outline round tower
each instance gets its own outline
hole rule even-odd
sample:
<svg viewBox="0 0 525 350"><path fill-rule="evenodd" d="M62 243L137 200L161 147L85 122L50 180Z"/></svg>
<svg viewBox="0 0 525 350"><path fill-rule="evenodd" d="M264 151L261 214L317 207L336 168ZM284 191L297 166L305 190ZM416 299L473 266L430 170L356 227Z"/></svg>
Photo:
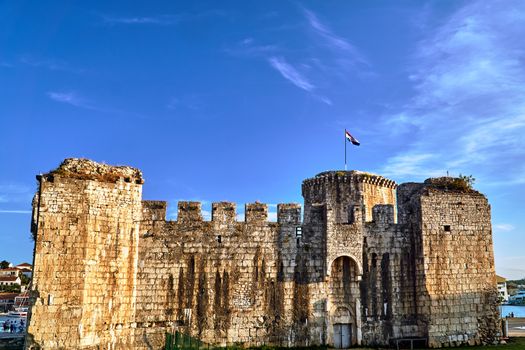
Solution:
<svg viewBox="0 0 525 350"><path fill-rule="evenodd" d="M393 181L381 176L359 171L353 170L351 171L329 171L320 173L314 177L303 181L302 188L302 194L304 198L304 222L309 223L318 215L320 211L325 210L326 212L325 218L327 223L350 223L354 221L354 207L356 206L363 209L365 221L372 221L372 210L375 205L380 204L390 204L396 207L396 190L397 184Z"/></svg>

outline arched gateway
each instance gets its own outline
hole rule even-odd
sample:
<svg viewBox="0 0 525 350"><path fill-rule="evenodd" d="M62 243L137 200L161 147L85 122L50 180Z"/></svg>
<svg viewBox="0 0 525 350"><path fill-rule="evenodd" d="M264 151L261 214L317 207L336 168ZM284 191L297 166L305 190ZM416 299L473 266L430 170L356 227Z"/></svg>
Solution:
<svg viewBox="0 0 525 350"><path fill-rule="evenodd" d="M336 348L347 348L357 344L360 337L360 313L359 290L359 278L360 274L359 267L356 261L348 256L340 256L331 263L328 279L329 296L328 301L329 322L328 329L328 343Z"/></svg>

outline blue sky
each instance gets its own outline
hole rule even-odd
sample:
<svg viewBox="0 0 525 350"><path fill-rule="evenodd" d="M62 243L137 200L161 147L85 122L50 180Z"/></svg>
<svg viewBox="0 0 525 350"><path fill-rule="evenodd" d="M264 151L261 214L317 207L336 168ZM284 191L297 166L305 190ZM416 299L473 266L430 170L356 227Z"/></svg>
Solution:
<svg viewBox="0 0 525 350"><path fill-rule="evenodd" d="M324 170L344 168L343 129L347 128L362 142L360 147L349 146L349 168L376 172L400 182L421 181L430 176L473 174L478 189L487 195L492 207L497 272L509 278L525 277L524 199L525 191L525 3L521 1L275 1L59 2L0 1L0 258L19 262L32 260L32 244L29 238L30 202L36 187L35 175L56 167L65 157L84 157L113 164L128 164L141 168L145 175L144 198L168 200L173 218L177 199L200 200L208 212L212 201L229 200L237 202L241 216L244 203L257 200L268 203L273 214L279 202L301 202L300 181Z"/></svg>

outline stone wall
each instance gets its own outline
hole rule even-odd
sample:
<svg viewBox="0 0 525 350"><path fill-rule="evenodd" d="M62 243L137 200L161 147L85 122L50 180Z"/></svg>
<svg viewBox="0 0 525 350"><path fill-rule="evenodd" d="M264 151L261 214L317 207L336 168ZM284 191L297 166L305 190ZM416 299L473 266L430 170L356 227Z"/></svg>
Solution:
<svg viewBox="0 0 525 350"><path fill-rule="evenodd" d="M370 345L388 345L391 339L414 338L426 337L425 333L418 321L415 284L414 279L416 269L411 234L406 225L395 224L394 208L390 205L378 205L373 208L373 221L366 224L363 258L363 278L361 284L361 296L363 311L363 332L364 336L363 343Z"/></svg>
<svg viewBox="0 0 525 350"><path fill-rule="evenodd" d="M450 345L492 343L498 332L498 315L497 304L498 296L496 288L490 216L490 208L485 197L478 193L453 193L430 188L421 198L422 224L422 252L424 267L427 312L429 316L429 344Z"/></svg>
<svg viewBox="0 0 525 350"><path fill-rule="evenodd" d="M287 346L334 345L343 339L336 329L347 327L350 345L390 345L394 339L422 338L434 347L491 342L498 338L496 323L497 313L489 206L484 196L472 190L467 191L434 183L397 185L392 181L376 175L358 172L325 172L303 182L304 219L301 223L301 206L295 203L278 205L277 222L268 222L268 206L261 203L246 204L244 222L236 221L236 204L228 202L213 203L211 221L204 221L199 202L179 202L177 221L166 221L167 202L141 200L142 175L137 169L104 165L85 160L69 159L54 171L41 177L39 191L35 197L32 229L35 236L35 267L32 291L34 300L28 334L28 347L86 349L162 349L166 332L179 331L211 344L252 346L268 344Z"/></svg>
<svg viewBox="0 0 525 350"><path fill-rule="evenodd" d="M286 345L295 333L294 327L302 313L308 313L308 305L297 305L308 301L307 296L301 291L307 283L296 276L307 275L305 261L298 261L297 247L300 243L294 229L300 222L300 206L296 204L279 204L278 209L278 223L267 222L267 204L255 203L246 205L244 222L237 222L235 204L226 202L212 204L212 221L204 221L201 214L201 204L196 202L179 202L177 221L164 221L165 203L144 201L143 221L139 252L137 283L137 312L136 316L138 340L161 347L165 330L176 330L193 335L206 343L223 344L243 343L247 345L259 345L270 343Z"/></svg>
<svg viewBox="0 0 525 350"><path fill-rule="evenodd" d="M136 297L135 293L139 227L141 216L141 174L130 168L118 169L105 177L90 177L98 168L85 170L79 162L65 162L56 172L39 177L40 187L35 199L33 228L36 240L32 289L34 300L28 330L28 347L63 348L128 346L133 341L132 332Z"/></svg>

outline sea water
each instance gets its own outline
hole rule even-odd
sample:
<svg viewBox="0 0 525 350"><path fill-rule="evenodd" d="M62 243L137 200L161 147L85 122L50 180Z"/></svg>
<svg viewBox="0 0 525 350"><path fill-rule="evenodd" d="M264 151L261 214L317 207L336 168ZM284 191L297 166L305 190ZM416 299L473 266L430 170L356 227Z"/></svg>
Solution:
<svg viewBox="0 0 525 350"><path fill-rule="evenodd" d="M5 332L9 333L10 332L9 328L8 330L4 330L4 326L5 322L9 321L9 323L14 323L16 326L16 330L15 330L18 334L21 330L20 328L21 320L25 321L24 322L24 328L26 324L26 320L25 318L17 317L12 317L0 316L0 333L5 333Z"/></svg>
<svg viewBox="0 0 525 350"><path fill-rule="evenodd" d="M502 317L506 317L510 315L510 313L514 313L514 317L525 317L525 306L507 305L502 305L500 308L501 315Z"/></svg>

